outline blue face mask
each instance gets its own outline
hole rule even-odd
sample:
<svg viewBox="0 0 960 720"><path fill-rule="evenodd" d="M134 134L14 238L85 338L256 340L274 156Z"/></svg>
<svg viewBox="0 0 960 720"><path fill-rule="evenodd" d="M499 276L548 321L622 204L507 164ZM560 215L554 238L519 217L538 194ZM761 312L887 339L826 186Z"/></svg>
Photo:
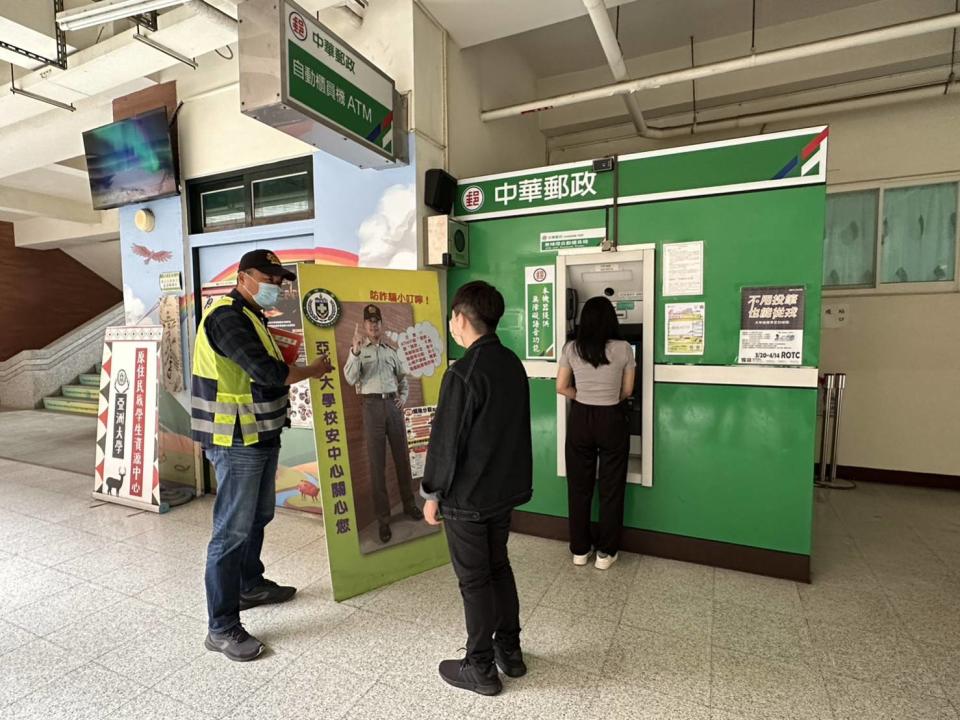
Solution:
<svg viewBox="0 0 960 720"><path fill-rule="evenodd" d="M274 285L260 281L258 291L253 297L254 301L262 308L267 309L275 308L281 290L279 286Z"/></svg>

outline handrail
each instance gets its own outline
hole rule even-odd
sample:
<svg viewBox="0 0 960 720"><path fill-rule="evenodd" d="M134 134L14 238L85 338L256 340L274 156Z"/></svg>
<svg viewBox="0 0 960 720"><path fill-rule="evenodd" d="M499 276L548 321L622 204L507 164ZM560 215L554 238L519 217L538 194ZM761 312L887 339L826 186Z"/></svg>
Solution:
<svg viewBox="0 0 960 720"><path fill-rule="evenodd" d="M81 347L95 340L97 336L102 337L105 328L112 325L123 324L123 303L119 303L42 348L23 350L0 364L0 383L8 383L24 372L43 370L58 364L67 356L74 353Z"/></svg>

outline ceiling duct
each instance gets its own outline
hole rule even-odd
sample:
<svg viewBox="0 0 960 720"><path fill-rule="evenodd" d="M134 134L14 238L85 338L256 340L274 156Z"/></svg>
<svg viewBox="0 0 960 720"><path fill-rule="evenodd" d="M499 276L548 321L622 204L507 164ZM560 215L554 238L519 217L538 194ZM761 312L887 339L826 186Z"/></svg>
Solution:
<svg viewBox="0 0 960 720"><path fill-rule="evenodd" d="M186 3L189 0L105 0L67 11L58 12L56 16L56 23L61 30L68 31L73 31L96 26L154 12Z"/></svg>
<svg viewBox="0 0 960 720"><path fill-rule="evenodd" d="M729 73L737 71L818 56L837 51L877 44L902 38L913 37L960 27L960 11L870 30L744 56L617 83L481 112L481 119L485 122L622 95ZM648 128L647 136L658 137L652 129Z"/></svg>

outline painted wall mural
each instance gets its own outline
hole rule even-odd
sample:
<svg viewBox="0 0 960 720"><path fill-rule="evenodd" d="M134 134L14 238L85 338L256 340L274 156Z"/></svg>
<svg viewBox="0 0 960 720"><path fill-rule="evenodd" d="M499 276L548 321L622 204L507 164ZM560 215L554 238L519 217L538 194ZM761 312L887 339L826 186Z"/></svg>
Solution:
<svg viewBox="0 0 960 720"><path fill-rule="evenodd" d="M314 155L314 180L316 211L316 248L337 248L356 255L359 267L394 269L417 269L417 222L416 169L414 165L387 170L362 170L329 155L318 153ZM410 136L410 158L415 157L415 138Z"/></svg>
<svg viewBox="0 0 960 720"><path fill-rule="evenodd" d="M182 198L176 197L120 209L123 285L126 325L163 324L167 329L162 368L160 403L161 442L160 481L193 486L195 482L193 445L190 433L190 372L192 353L189 328L195 322L193 294L164 295L160 288L160 273L181 272L186 285L193 270L188 253L197 248L197 274L203 295L224 291L236 283L237 264L244 251L265 246L276 252L284 264L308 263L337 266L401 269L417 269L416 172L414 165L385 171L362 170L324 153L313 155L315 219L192 236L185 242ZM277 505L319 513L316 448L308 419L301 416L295 426L285 431L277 481ZM157 218L154 231L143 233L134 225L134 214L140 209L150 209ZM294 409L310 408L309 391L297 393ZM278 325L284 325L289 318L276 318ZM411 136L411 157L416 157Z"/></svg>
<svg viewBox="0 0 960 720"><path fill-rule="evenodd" d="M163 325L164 333L160 351L161 370L159 399L160 413L159 456L161 485L195 486L193 442L190 433L189 359L188 308L187 296L182 292L165 293L161 288L161 275L171 273L185 274L183 224L180 197L172 198L120 208L121 261L126 325ZM135 226L134 217L139 209L151 210L156 221L153 232L143 232Z"/></svg>

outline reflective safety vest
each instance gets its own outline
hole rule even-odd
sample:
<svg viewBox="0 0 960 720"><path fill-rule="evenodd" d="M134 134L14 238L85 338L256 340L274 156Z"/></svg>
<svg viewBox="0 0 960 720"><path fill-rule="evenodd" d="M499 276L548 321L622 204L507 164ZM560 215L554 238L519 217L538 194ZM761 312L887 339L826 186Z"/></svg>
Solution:
<svg viewBox="0 0 960 720"><path fill-rule="evenodd" d="M247 316L267 351L272 357L282 361L282 355L274 339L260 318L242 303L229 296L214 303L205 315L198 329L193 360L192 425L193 437L205 447L213 445L230 447L234 442L234 430L238 420L244 447L279 436L286 424L289 400L287 387L269 387L258 384L237 363L215 351L207 338L205 323L211 312L226 306L233 306Z"/></svg>

